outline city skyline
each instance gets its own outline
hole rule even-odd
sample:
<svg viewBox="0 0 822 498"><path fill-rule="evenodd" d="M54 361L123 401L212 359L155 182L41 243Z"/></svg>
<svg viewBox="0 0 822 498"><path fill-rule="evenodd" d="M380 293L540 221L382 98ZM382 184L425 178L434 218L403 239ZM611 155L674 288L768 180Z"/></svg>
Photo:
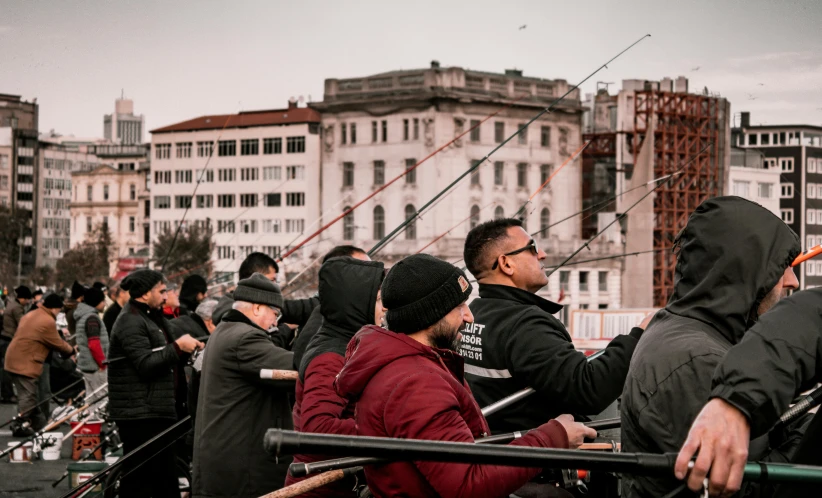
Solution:
<svg viewBox="0 0 822 498"><path fill-rule="evenodd" d="M652 35L582 87L584 93L593 92L597 81L612 82L611 91L619 90L621 80L687 76L693 93L707 89L731 100L733 114L750 110L753 124L805 123L822 125L822 66L821 5L814 1L728 2L718 6L702 0L662 7L653 2L588 2L582 6L556 2L519 2L500 10L491 3L449 4L420 3L407 8L365 1L345 5L335 12L298 5L252 2L235 3L205 2L193 10L177 3L106 4L95 0L63 5L27 4L3 1L6 16L0 23L0 67L5 67L1 92L19 94L40 104L40 131L87 137L103 136L102 118L122 91L135 102L135 113L145 115L148 130L203 115L284 107L289 97L322 101L324 79L354 77L399 69L425 68L435 58L440 64L500 73L509 68L522 69L527 76L568 80L572 85L646 32Z"/></svg>

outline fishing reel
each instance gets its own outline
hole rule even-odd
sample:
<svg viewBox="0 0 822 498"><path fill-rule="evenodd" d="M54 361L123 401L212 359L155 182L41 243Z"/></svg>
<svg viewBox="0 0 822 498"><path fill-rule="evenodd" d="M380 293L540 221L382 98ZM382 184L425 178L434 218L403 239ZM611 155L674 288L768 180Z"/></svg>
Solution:
<svg viewBox="0 0 822 498"><path fill-rule="evenodd" d="M589 472L585 470L569 469L546 469L533 481L542 484L550 484L563 489L576 496L580 496L587 495L589 491L588 485L591 479Z"/></svg>

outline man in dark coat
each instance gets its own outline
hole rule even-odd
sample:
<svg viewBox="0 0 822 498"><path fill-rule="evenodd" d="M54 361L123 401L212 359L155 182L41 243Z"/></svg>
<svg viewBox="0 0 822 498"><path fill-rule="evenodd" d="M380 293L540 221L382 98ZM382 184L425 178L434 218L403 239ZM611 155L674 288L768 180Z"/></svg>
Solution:
<svg viewBox="0 0 822 498"><path fill-rule="evenodd" d="M115 322L110 338L108 375L109 389L109 415L118 425L125 453L129 453L172 425L185 414L185 378L183 372L183 363L193 351L204 345L187 334L175 340L170 323L162 315L162 307L165 300L166 286L162 274L153 270L143 269L134 272L125 278L120 285L132 296ZM166 448L138 466L139 460L125 466L119 492L120 498L145 497L180 497L175 468L175 456L172 448Z"/></svg>
<svg viewBox="0 0 822 498"><path fill-rule="evenodd" d="M490 430L463 377L463 360L457 353L461 328L473 319L466 302L471 293L471 286L463 272L449 263L425 254L405 258L391 268L381 287L388 329L369 325L358 332L348 346L345 365L334 383L338 394L356 404L355 416L358 434L368 436L434 440L469 443L489 434ZM500 498L513 492L539 473L539 469L477 464L401 461L389 464L364 467L368 485L375 496ZM585 437L594 437L596 432L576 422L568 414L535 428L509 445L554 448L578 447Z"/></svg>
<svg viewBox="0 0 822 498"><path fill-rule="evenodd" d="M4 370L4 359L8 348L17 330L20 321L25 313L25 309L32 297L30 289L25 286L19 286L15 291L15 298L9 300L3 315L3 327L0 336L0 402L7 403L17 403L17 399L14 395L14 391L12 385L12 377Z"/></svg>
<svg viewBox="0 0 822 498"><path fill-rule="evenodd" d="M207 282L201 275L193 274L184 279L179 293L180 309L180 316L193 314L199 305L206 297L208 290Z"/></svg>
<svg viewBox="0 0 822 498"><path fill-rule="evenodd" d="M464 258L468 269L478 280L480 297L469 304L475 320L462 333L461 353L465 361L466 378L480 406L487 406L527 387L533 388L537 393L490 416L487 421L494 432L511 432L535 427L562 413L586 416L599 414L615 401L621 392L632 354L643 329L635 326L628 335L620 335L613 340L598 359L589 362L583 353L576 350L564 325L553 316L563 307L534 294L548 283L542 262L546 257L517 219L499 219L480 224L469 232L465 243Z"/></svg>
<svg viewBox="0 0 822 498"><path fill-rule="evenodd" d="M343 367L346 348L351 339L364 325L380 325L383 313L379 292L384 275L384 266L381 262L361 261L346 256L327 260L320 269L318 290L323 318L322 326L310 343L299 370L299 379L296 386L296 401L293 411L294 431L343 435L356 435L353 403L339 396L334 389L333 382ZM347 497L356 498L356 477L352 476L307 493L302 494L303 498L320 497ZM335 457L299 454L294 456L294 462L306 463L330 459ZM286 485L293 484L303 479L289 476Z"/></svg>
<svg viewBox="0 0 822 498"><path fill-rule="evenodd" d="M277 323L283 304L279 287L259 273L239 282L235 291L233 309L225 314L210 338L203 354L203 365L195 429L193 473L193 496L205 498L232 497L258 497L283 487L289 461L268 455L261 442L268 428L292 429L289 397L293 384L263 379L264 370L291 369L292 353L274 345L268 337L267 330Z"/></svg>
<svg viewBox="0 0 822 498"><path fill-rule="evenodd" d="M800 251L799 238L783 221L766 209L741 197L729 196L710 199L702 203L691 216L675 242L677 261L673 292L666 307L655 315L635 352L622 396L622 449L627 452L667 453L677 451L685 440L690 425L711 394L711 378L717 366L731 347L740 341L746 332L787 290L796 288L798 283L790 264ZM657 497L667 494L679 485L675 479L626 475L623 479L623 487L628 497ZM757 442L756 459L787 460L787 453L798 441L799 433L778 451L772 453L766 438Z"/></svg>

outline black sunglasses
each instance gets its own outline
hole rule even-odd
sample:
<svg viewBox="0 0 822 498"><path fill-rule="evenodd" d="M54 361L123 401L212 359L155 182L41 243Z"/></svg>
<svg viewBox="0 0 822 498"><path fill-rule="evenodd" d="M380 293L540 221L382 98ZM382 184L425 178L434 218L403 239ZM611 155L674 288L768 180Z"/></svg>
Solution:
<svg viewBox="0 0 822 498"><path fill-rule="evenodd" d="M531 239L527 245L523 247L507 253L504 253L503 256L512 256L523 252L529 249L535 255L539 254L539 250L536 243L534 239ZM494 270L498 267L499 262L499 258L498 256L491 269Z"/></svg>

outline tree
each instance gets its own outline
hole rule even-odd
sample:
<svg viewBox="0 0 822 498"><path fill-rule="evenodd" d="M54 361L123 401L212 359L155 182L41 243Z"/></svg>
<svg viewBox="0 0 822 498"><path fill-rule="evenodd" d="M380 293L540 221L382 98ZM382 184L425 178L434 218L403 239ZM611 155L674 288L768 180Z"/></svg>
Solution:
<svg viewBox="0 0 822 498"><path fill-rule="evenodd" d="M195 270L201 274L210 275L212 268L211 257L214 247L211 228L197 225L192 225L180 228L175 241L175 232L169 231L160 234L154 244L153 249L155 267L170 278L181 272L189 272Z"/></svg>
<svg viewBox="0 0 822 498"><path fill-rule="evenodd" d="M109 274L111 257L114 250L110 233L106 225L98 224L85 240L65 253L63 257L57 262L55 280L63 287L69 287L75 281L86 283L96 280L107 281Z"/></svg>
<svg viewBox="0 0 822 498"><path fill-rule="evenodd" d="M43 286L51 289L55 282L55 271L50 266L46 265L47 266L41 266L35 267L30 277L32 284L36 286Z"/></svg>
<svg viewBox="0 0 822 498"><path fill-rule="evenodd" d="M26 211L21 210L13 211L5 206L0 206L0 282L7 287L12 288L16 286L18 271L18 259L20 247L18 244L21 228L24 234L29 231L30 221Z"/></svg>

